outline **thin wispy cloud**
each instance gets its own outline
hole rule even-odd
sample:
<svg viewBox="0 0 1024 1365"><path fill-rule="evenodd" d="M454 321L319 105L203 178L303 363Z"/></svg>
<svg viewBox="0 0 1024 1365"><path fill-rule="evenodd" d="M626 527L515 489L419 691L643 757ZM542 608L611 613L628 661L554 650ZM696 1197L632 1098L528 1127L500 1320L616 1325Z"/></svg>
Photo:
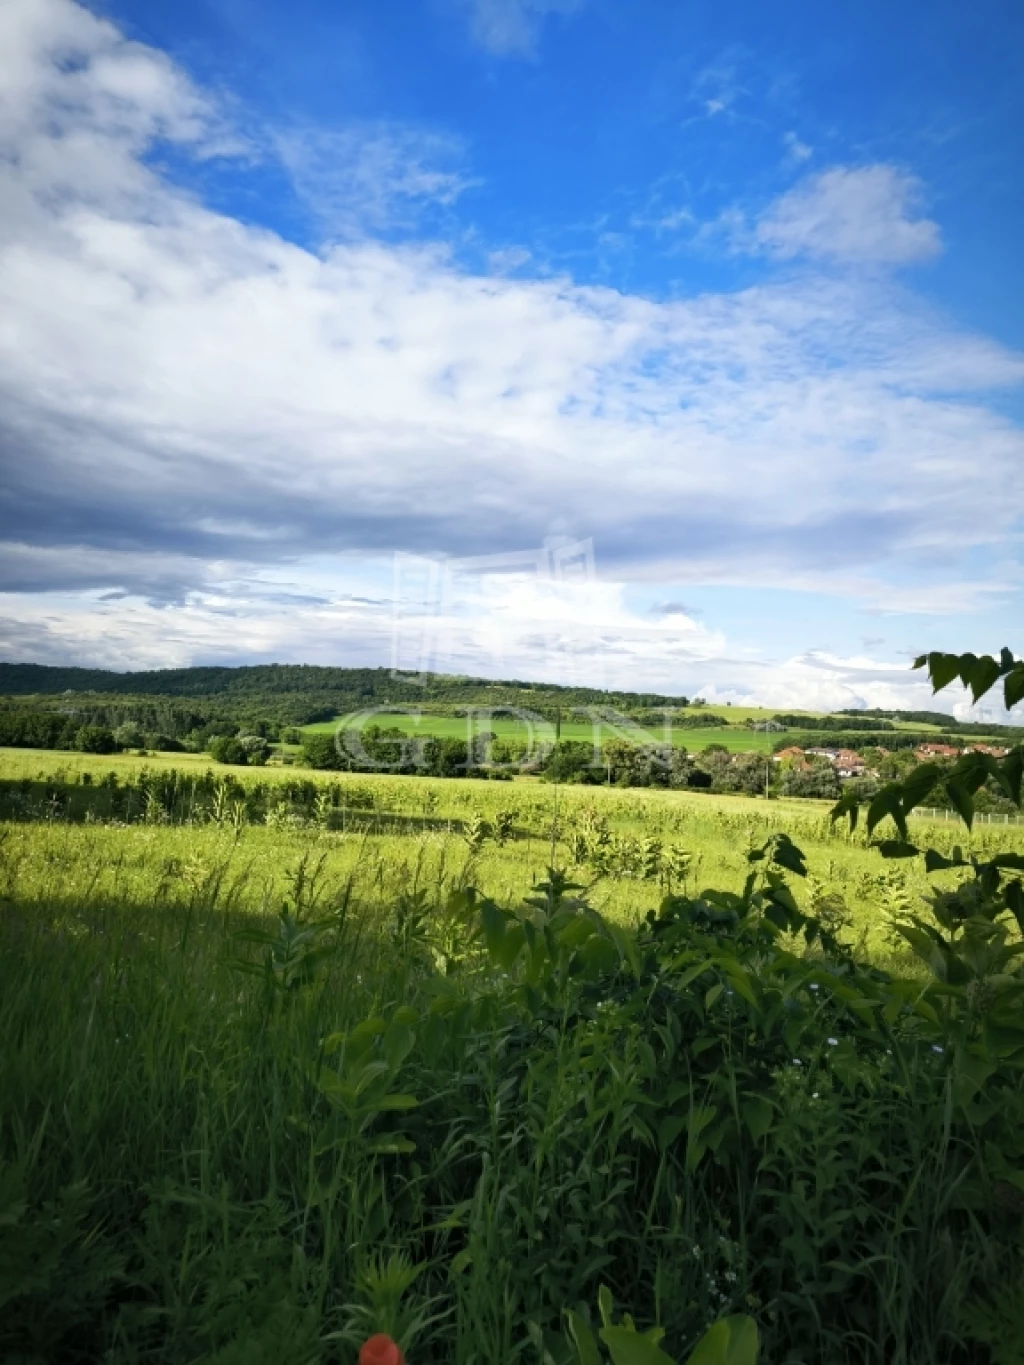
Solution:
<svg viewBox="0 0 1024 1365"><path fill-rule="evenodd" d="M277 132L275 146L299 193L328 237L350 236L418 225L423 215L438 207L450 207L475 181L466 171L466 150L460 138L419 127L386 122L360 122L333 131L313 127Z"/></svg>
<svg viewBox="0 0 1024 1365"><path fill-rule="evenodd" d="M526 57L535 55L545 21L551 16L569 17L584 7L586 0L453 0L467 15L473 37L484 49L497 55Z"/></svg>

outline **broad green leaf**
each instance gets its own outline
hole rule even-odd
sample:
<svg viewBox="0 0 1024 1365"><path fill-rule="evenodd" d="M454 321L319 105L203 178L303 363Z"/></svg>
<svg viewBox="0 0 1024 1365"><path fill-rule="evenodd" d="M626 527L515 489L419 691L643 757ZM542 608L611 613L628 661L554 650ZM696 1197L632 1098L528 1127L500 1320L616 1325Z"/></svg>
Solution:
<svg viewBox="0 0 1024 1365"><path fill-rule="evenodd" d="M840 799L830 812L830 819L833 823L845 815L849 815L851 830L855 830L858 822L860 802L853 788L847 787L842 794Z"/></svg>
<svg viewBox="0 0 1024 1365"><path fill-rule="evenodd" d="M958 657L958 665L957 672L960 679L965 687L969 687L971 678L978 661L978 656L970 652L966 652Z"/></svg>
<svg viewBox="0 0 1024 1365"><path fill-rule="evenodd" d="M492 902L486 899L481 906L481 918L487 950L493 957L497 954L506 932L507 916Z"/></svg>
<svg viewBox="0 0 1024 1365"><path fill-rule="evenodd" d="M961 658L954 654L946 654L938 652L932 652L927 657L927 666L934 693L941 690L951 683L961 672Z"/></svg>
<svg viewBox="0 0 1024 1365"><path fill-rule="evenodd" d="M607 1326L600 1329L599 1336L609 1350L614 1365L675 1365L671 1358L649 1339L623 1326Z"/></svg>
<svg viewBox="0 0 1024 1365"><path fill-rule="evenodd" d="M728 1365L756 1365L759 1345L757 1324L754 1319L747 1315L733 1315L726 1320L730 1328Z"/></svg>
<svg viewBox="0 0 1024 1365"><path fill-rule="evenodd" d="M867 830L870 835L879 823L887 816L893 819L901 835L905 839L907 835L905 819L902 808L900 792L896 786L890 784L880 789L869 804L867 819Z"/></svg>
<svg viewBox="0 0 1024 1365"><path fill-rule="evenodd" d="M566 1315L568 1330L576 1350L578 1365L601 1365L601 1353L592 1329L581 1316L572 1310L566 1310Z"/></svg>
<svg viewBox="0 0 1024 1365"><path fill-rule="evenodd" d="M973 798L967 790L957 782L950 780L945 784L947 793L953 805L969 829L972 827L974 815L974 805Z"/></svg>
<svg viewBox="0 0 1024 1365"><path fill-rule="evenodd" d="M977 1093L998 1068L996 1063L984 1057L980 1057L960 1052L956 1058L954 1069L954 1094L958 1104L965 1105L971 1102Z"/></svg>
<svg viewBox="0 0 1024 1365"><path fill-rule="evenodd" d="M769 1100L763 1097L752 1097L743 1102L741 1106L744 1121L749 1132L754 1141L759 1141L770 1128L773 1116L773 1108Z"/></svg>
<svg viewBox="0 0 1024 1365"><path fill-rule="evenodd" d="M1012 671L1007 674L1004 680L1004 699L1005 705L1008 710L1024 698L1024 664L1019 663Z"/></svg>
<svg viewBox="0 0 1024 1365"><path fill-rule="evenodd" d="M990 656L984 655L976 660L963 681L970 687L975 703L988 692L1000 676L1000 665Z"/></svg>
<svg viewBox="0 0 1024 1365"><path fill-rule="evenodd" d="M758 1336L756 1324L748 1315L734 1315L714 1323L699 1341L684 1365L756 1365L758 1353Z"/></svg>
<svg viewBox="0 0 1024 1365"><path fill-rule="evenodd" d="M724 988L723 983L719 982L710 987L705 993L704 1004L706 1010L710 1010L721 994Z"/></svg>
<svg viewBox="0 0 1024 1365"><path fill-rule="evenodd" d="M732 966L726 965L725 970L730 984L737 993L752 1006L757 1006L757 1000L749 974L739 966Z"/></svg>
<svg viewBox="0 0 1024 1365"><path fill-rule="evenodd" d="M397 1137L382 1137L369 1144L366 1150L373 1154L384 1154L403 1155L410 1154L416 1150L416 1144L409 1139Z"/></svg>
<svg viewBox="0 0 1024 1365"><path fill-rule="evenodd" d="M350 1077L357 1096L362 1095L373 1082L388 1074L389 1070L388 1064L382 1060L364 1062L358 1068L353 1068Z"/></svg>
<svg viewBox="0 0 1024 1365"><path fill-rule="evenodd" d="M606 1327L610 1326L612 1321L613 1303L611 1292L606 1285L602 1284L599 1288L598 1293L598 1308L602 1323Z"/></svg>
<svg viewBox="0 0 1024 1365"><path fill-rule="evenodd" d="M1000 777L1001 783L1016 805L1021 806L1022 777L1024 777L1024 747L1019 746L1006 756L1000 765Z"/></svg>
<svg viewBox="0 0 1024 1365"><path fill-rule="evenodd" d="M672 1145L686 1127L687 1123L685 1116L671 1115L661 1121L657 1131L657 1138L659 1147L663 1152Z"/></svg>
<svg viewBox="0 0 1024 1365"><path fill-rule="evenodd" d="M687 1358L685 1365L729 1365L729 1346L731 1333L727 1320L721 1319L708 1328Z"/></svg>
<svg viewBox="0 0 1024 1365"><path fill-rule="evenodd" d="M595 934L587 940L579 951L579 956L589 969L595 973L611 971L619 965L620 957L612 941L599 935Z"/></svg>
<svg viewBox="0 0 1024 1365"><path fill-rule="evenodd" d="M913 769L900 785L901 804L904 813L908 813L919 805L930 793L939 779L942 771L936 763L922 763Z"/></svg>
<svg viewBox="0 0 1024 1365"><path fill-rule="evenodd" d="M516 924L507 930L502 940L496 949L492 950L492 956L496 964L504 971L509 971L517 958L525 943L525 933L522 925Z"/></svg>
<svg viewBox="0 0 1024 1365"><path fill-rule="evenodd" d="M385 1095L372 1102L371 1107L374 1112L399 1111L409 1110L419 1106L419 1100L413 1095L400 1093Z"/></svg>
<svg viewBox="0 0 1024 1365"><path fill-rule="evenodd" d="M400 1016L397 1010L383 1037L382 1048L387 1062L392 1072L397 1071L414 1046L416 1038L415 1032ZM415 1012L410 1011L415 1019Z"/></svg>

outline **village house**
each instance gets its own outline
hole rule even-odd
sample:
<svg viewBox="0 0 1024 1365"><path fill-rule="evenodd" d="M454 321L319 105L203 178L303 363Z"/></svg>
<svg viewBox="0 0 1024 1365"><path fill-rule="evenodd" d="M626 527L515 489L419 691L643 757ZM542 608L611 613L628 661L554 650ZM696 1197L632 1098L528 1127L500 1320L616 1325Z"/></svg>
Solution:
<svg viewBox="0 0 1024 1365"><path fill-rule="evenodd" d="M849 778L861 776L866 772L866 763L860 755L853 751L843 749L838 752L833 762L837 775L841 778Z"/></svg>
<svg viewBox="0 0 1024 1365"><path fill-rule="evenodd" d="M916 748L914 752L918 758L957 758L959 754L959 749L953 746L939 743L924 743Z"/></svg>
<svg viewBox="0 0 1024 1365"><path fill-rule="evenodd" d="M772 761L778 763L786 761L790 763L796 768L806 770L809 766L803 749L798 746L789 746L773 754Z"/></svg>
<svg viewBox="0 0 1024 1365"><path fill-rule="evenodd" d="M1008 748L1000 746L979 743L967 747L966 752L973 752L982 753L997 758L1005 757L1009 752Z"/></svg>

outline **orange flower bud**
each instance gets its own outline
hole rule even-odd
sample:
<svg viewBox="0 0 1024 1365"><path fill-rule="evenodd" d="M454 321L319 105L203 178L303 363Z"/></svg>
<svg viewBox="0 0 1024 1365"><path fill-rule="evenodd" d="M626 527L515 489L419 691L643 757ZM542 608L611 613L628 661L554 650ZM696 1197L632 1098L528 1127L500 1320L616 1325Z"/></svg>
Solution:
<svg viewBox="0 0 1024 1365"><path fill-rule="evenodd" d="M403 1353L391 1337L385 1334L376 1334L368 1339L360 1349L359 1358L359 1365L405 1365Z"/></svg>

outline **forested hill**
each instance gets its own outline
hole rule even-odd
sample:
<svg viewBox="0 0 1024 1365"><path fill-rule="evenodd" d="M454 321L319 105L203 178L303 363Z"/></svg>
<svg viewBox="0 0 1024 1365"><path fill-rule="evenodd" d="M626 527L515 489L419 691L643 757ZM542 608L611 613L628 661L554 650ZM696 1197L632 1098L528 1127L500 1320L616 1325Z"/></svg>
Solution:
<svg viewBox="0 0 1024 1365"><path fill-rule="evenodd" d="M341 710L370 705L403 702L537 706L607 705L630 710L664 706L687 706L688 698L651 693L612 692L519 681L495 681L443 675L427 675L422 683L394 678L390 670L282 664L232 667L198 667L123 673L103 670L0 662L0 696L52 696L74 693L99 693L119 696L206 699L228 703L289 698L293 703L304 697L315 707L324 705Z"/></svg>

